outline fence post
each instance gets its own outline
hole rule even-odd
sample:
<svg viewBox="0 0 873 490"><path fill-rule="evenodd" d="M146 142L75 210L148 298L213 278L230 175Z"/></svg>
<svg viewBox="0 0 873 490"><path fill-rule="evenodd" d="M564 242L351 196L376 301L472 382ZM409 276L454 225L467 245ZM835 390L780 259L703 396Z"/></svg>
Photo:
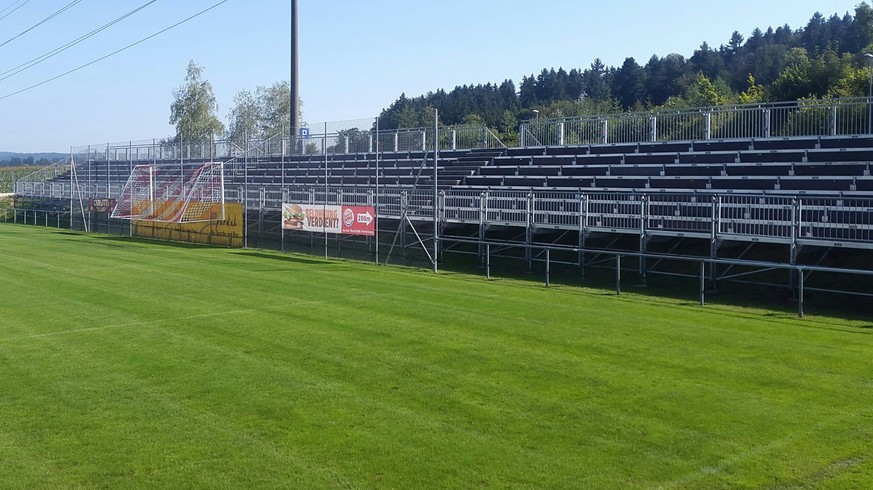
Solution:
<svg viewBox="0 0 873 490"><path fill-rule="evenodd" d="M565 121L564 123L563 121L559 123L558 128L558 145L560 146L564 146L565 138Z"/></svg>
<svg viewBox="0 0 873 490"><path fill-rule="evenodd" d="M490 244L486 244L486 278L489 279L491 278L490 257Z"/></svg>
<svg viewBox="0 0 873 490"><path fill-rule="evenodd" d="M616 273L615 277L616 283L616 294L619 295L621 294L621 288L620 284L621 280L621 255L616 253Z"/></svg>
<svg viewBox="0 0 873 490"><path fill-rule="evenodd" d="M835 105L831 107L831 115L829 127L830 130L829 133L832 137L837 135L837 111L838 107Z"/></svg>
<svg viewBox="0 0 873 490"><path fill-rule="evenodd" d="M764 110L764 118L763 137L768 139L771 135L771 110L768 108Z"/></svg>
<svg viewBox="0 0 873 490"><path fill-rule="evenodd" d="M601 121L601 144L608 144L608 120L605 119Z"/></svg>
<svg viewBox="0 0 873 490"><path fill-rule="evenodd" d="M803 267L798 268L799 278L799 285L798 308L798 312L799 318L804 318L804 274Z"/></svg>
<svg viewBox="0 0 873 490"><path fill-rule="evenodd" d="M528 192L526 202L526 222L525 241L526 245L525 250L525 256L528 266L528 273L532 273L532 252L531 247L533 235L532 226L533 228L533 194Z"/></svg>
<svg viewBox="0 0 873 490"><path fill-rule="evenodd" d="M457 132L454 128L451 131L451 149L456 151L457 147Z"/></svg>
<svg viewBox="0 0 873 490"><path fill-rule="evenodd" d="M707 111L704 115L704 132L703 139L707 140L711 139L711 127L712 113Z"/></svg>
<svg viewBox="0 0 873 490"><path fill-rule="evenodd" d="M545 287L550 287L550 249L546 247L546 253L545 276Z"/></svg>
<svg viewBox="0 0 873 490"><path fill-rule="evenodd" d="M650 142L657 142L657 125L658 117L653 115L654 116L650 116Z"/></svg>

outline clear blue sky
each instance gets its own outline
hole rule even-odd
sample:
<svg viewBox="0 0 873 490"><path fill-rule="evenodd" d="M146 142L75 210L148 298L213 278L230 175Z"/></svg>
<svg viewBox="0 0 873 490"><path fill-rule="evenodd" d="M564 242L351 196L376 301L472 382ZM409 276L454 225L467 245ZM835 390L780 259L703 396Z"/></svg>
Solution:
<svg viewBox="0 0 873 490"><path fill-rule="evenodd" d="M404 92L410 96L459 85L501 81L510 78L518 85L522 77L550 67L585 68L598 56L608 65L618 66L630 55L643 64L653 55L676 53L688 57L704 40L714 47L725 44L735 29L747 38L753 29L788 24L793 28L803 27L816 10L826 15L853 13L857 0L661 0L617 0L602 2L559 0L540 2L512 0L448 0L425 2L409 0L330 1L300 0L300 87L304 119L310 123L374 117ZM219 101L221 117L225 120L236 92L289 79L290 0L232 0L183 25L103 61L29 91L0 100L0 151L68 151L71 146L161 138L174 133L168 119L173 89L182 84L189 59L202 65ZM218 2L214 0L159 0L137 14L69 50L0 83L0 98L96 59L154 33ZM0 47L0 72L9 70L85 34L143 4L147 0L83 0L61 14ZM0 18L0 43L5 42L65 6L73 0L0 0Z"/></svg>

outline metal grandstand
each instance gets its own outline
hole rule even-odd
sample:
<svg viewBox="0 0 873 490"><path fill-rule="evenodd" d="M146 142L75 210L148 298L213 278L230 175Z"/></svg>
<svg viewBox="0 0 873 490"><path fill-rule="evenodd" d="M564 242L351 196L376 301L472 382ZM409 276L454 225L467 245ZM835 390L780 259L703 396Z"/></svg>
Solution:
<svg viewBox="0 0 873 490"><path fill-rule="evenodd" d="M395 248L405 255L441 242L440 255L469 252L488 262L492 254L506 254L531 268L546 261L584 268L603 264L603 257L631 256L634 271L644 279L650 274L699 274L665 266L669 261L703 260L709 281L744 278L772 269L787 269L791 277L774 282L794 289L818 269L867 273L873 248L873 135L869 126L871 102L865 98L743 106L710 107L671 112L627 114L524 122L520 129L522 146L508 148L485 126L466 126L377 131L378 120L359 121L353 126L314 126L304 135L281 135L265 140L196 143L134 142L73 149L68 159L16 183L15 221L101 230L89 225L102 217L85 210L83 199L116 197L135 165L226 161L225 201L241 203L245 211L244 244L285 250L334 251L359 249L377 261L388 261ZM323 205L365 205L377 208L377 237L339 237L282 230L280 211L286 201ZM862 261L831 260L837 250L859 250ZM103 217L104 231L130 233L130 228ZM841 289L828 283L820 289Z"/></svg>

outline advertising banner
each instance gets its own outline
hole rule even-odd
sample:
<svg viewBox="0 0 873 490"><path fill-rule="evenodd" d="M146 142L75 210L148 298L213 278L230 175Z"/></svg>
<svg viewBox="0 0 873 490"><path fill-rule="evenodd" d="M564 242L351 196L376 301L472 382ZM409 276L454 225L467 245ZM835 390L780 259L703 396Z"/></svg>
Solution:
<svg viewBox="0 0 873 490"><path fill-rule="evenodd" d="M283 203L282 216L282 228L286 230L369 236L375 236L375 207L369 206L315 205L291 203Z"/></svg>
<svg viewBox="0 0 873 490"><path fill-rule="evenodd" d="M108 198L89 198L89 211L99 213L111 213L116 205L116 199Z"/></svg>
<svg viewBox="0 0 873 490"><path fill-rule="evenodd" d="M198 243L217 246L240 247L244 245L243 229L244 217L243 209L241 203L225 203L225 219L194 223L167 223L137 220L131 220L131 234L136 236L164 240ZM212 204L209 213L220 216L220 204Z"/></svg>

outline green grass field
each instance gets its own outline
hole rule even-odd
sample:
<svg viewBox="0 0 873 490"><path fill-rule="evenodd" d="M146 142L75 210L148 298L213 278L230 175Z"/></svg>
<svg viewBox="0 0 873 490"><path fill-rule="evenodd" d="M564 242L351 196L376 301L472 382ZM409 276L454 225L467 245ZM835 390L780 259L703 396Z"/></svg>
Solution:
<svg viewBox="0 0 873 490"><path fill-rule="evenodd" d="M144 487L441 488L510 487L579 488L711 488L716 487L865 488L873 481L873 331L870 323L727 306L698 306L689 301L566 286L549 288L530 282L396 268L266 252L163 244L0 223L0 488L140 488Z"/></svg>

